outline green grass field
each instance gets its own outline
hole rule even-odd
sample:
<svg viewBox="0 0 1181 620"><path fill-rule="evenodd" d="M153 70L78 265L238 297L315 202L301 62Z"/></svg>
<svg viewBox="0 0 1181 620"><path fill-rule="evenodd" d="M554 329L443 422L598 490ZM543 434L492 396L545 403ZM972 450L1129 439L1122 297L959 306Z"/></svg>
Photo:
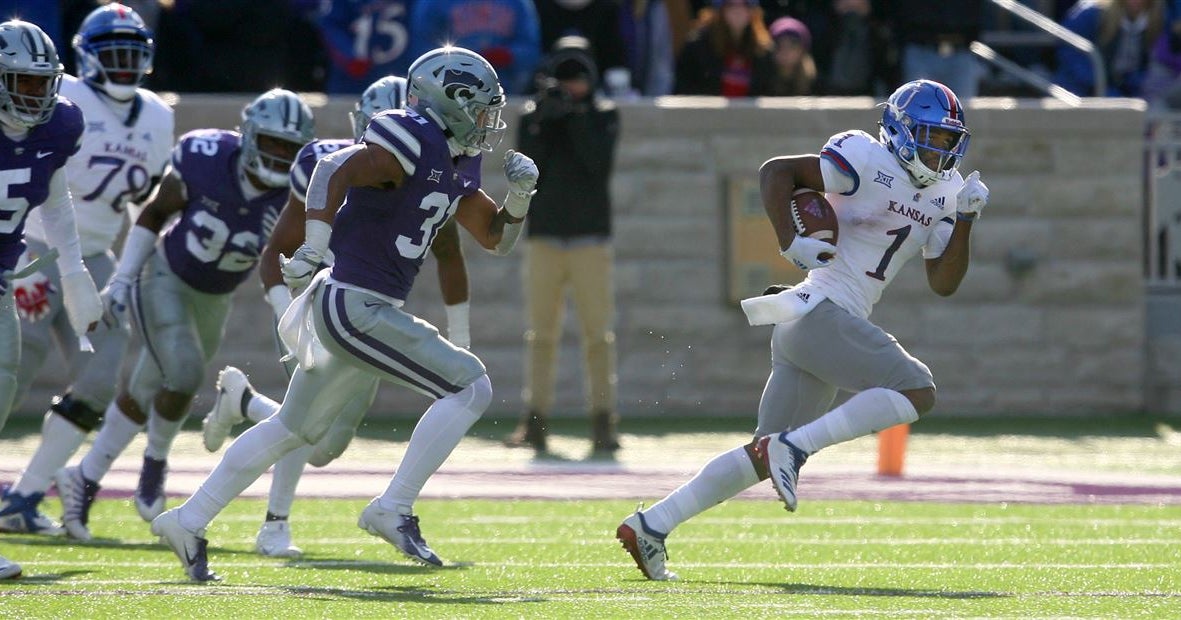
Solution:
<svg viewBox="0 0 1181 620"><path fill-rule="evenodd" d="M721 505L679 528L669 540L670 567L682 577L678 582L647 582L612 536L616 525L635 505L624 501L493 501L423 500L418 506L425 537L450 566L437 570L404 562L388 544L357 529L354 522L365 500L299 500L293 528L306 557L292 562L259 557L252 549L263 501L236 501L209 528L211 566L225 578L220 584L189 584L173 554L153 540L128 500L99 501L91 518L96 541L89 544L27 536L0 536L0 552L24 564L28 577L0 585L0 618L191 618L500 618L504 617L591 618L848 617L1181 618L1181 506L1072 506L842 502L807 502L805 497L797 514L787 514L774 502L736 501ZM46 511L56 515L56 500L49 500Z"/></svg>

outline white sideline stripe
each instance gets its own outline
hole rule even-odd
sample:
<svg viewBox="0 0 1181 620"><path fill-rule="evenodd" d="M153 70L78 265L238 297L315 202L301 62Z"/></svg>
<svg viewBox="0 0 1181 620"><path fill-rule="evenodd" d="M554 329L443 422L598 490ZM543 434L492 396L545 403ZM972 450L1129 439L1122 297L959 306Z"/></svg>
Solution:
<svg viewBox="0 0 1181 620"><path fill-rule="evenodd" d="M796 538L781 533L776 535L750 536L724 539L727 546L750 545L765 545L772 541L798 547L809 546L854 546L877 545L892 546L953 545L963 547L993 547L1034 545L1072 547L1140 546L1181 545L1181 538L1101 539L1082 540L1057 538L1047 539L1034 537L981 539L977 538L842 538L834 539ZM613 543L613 539L607 536L578 538L568 537L461 537L431 536L428 531L423 533L434 544L464 544L485 546L538 544L594 546ZM293 536L294 542L301 545L320 545L331 546L348 544L363 545L389 545L377 537L367 538L357 537L310 538L299 536L297 529ZM716 545L720 541L715 537L687 537L671 537L670 542L675 545L691 544ZM215 536L210 543L216 545L244 545L253 544L255 537L218 540ZM117 548L118 544L101 546ZM1173 565L1181 566L1181 562Z"/></svg>
<svg viewBox="0 0 1181 620"><path fill-rule="evenodd" d="M1174 569L1181 567L1178 563L886 563L835 563L823 561L816 563L789 562L785 563L753 563L741 562L719 563L675 563L676 568L753 569L864 570L869 569L893 570L902 569L1013 570L1045 569L1070 570L1123 569L1127 570ZM395 558L390 561L317 560L297 561L276 560L220 561L215 550L211 554L210 564L212 569L243 568L333 567L373 568L398 565L413 566L409 561L403 562ZM522 568L602 568L635 567L631 562L618 562L466 562L462 563L468 568L483 568L496 569L501 567ZM181 567L177 560L152 562L101 562L102 567L135 568L156 568L175 569L179 575ZM31 576L39 567L50 566L95 568L95 561L22 561ZM85 584L96 583L82 578L70 577L71 583Z"/></svg>
<svg viewBox="0 0 1181 620"><path fill-rule="evenodd" d="M1047 518L1018 517L950 518L862 517L814 517L786 516L782 517L697 517L687 523L735 526L762 525L927 525L972 527L1011 524L1023 525L1035 522L1040 525L1099 525L1181 527L1181 519L1130 519L1108 518ZM460 518L448 517L431 517L427 526L442 524L513 524L530 525L540 523L568 523L571 519L561 516L477 516ZM218 522L261 523L263 518L253 515L227 515L216 518ZM355 524L357 517L315 517L315 524L344 523ZM298 528L301 519L297 509L290 521ZM614 526L626 515L604 520Z"/></svg>
<svg viewBox="0 0 1181 620"><path fill-rule="evenodd" d="M297 598L309 596L346 596L352 598L387 598L388 592L324 586L309 586L299 587L283 585L268 586L228 584L224 582L213 585L195 583L169 587L156 586L146 590L143 580L96 580L77 585L98 586L132 586L123 590L92 591L75 588L46 588L6 591L4 597L78 596L194 596L261 595ZM558 589L548 590L535 588L517 591L495 591L473 592L470 597L501 602L539 602L538 596L560 597L561 602L579 601L602 602L604 596L623 595L637 601L651 601L655 603L664 595L704 594L766 596L782 596L777 591L767 589L687 590L683 588L645 592L620 587L595 589L591 591ZM698 607L807 609L808 616L821 615L868 615L872 617L895 615L906 617L930 617L939 616L962 617L959 612L922 609L884 611L875 606L863 609L817 610L809 604L764 602L737 603L724 600L695 602ZM1175 598L1181 597L1178 593L1154 591L1107 591L1085 592L1042 591L1038 592L988 592L981 595L999 594L1011 599L1023 599L1048 597L1067 598L1128 598L1132 597ZM846 595L878 595L882 589L868 588L841 588L840 593ZM424 590L419 592L424 600L445 597L447 593ZM814 594L824 594L822 587Z"/></svg>

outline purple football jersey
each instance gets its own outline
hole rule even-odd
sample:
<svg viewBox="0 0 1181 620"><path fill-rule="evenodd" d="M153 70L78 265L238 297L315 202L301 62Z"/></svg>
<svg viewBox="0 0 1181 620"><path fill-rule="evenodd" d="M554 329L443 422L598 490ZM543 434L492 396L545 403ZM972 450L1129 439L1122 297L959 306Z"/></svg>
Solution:
<svg viewBox="0 0 1181 620"><path fill-rule="evenodd" d="M69 100L59 96L53 113L47 122L32 128L22 140L12 140L0 131L0 272L13 269L25 247L23 235L28 212L48 199L51 176L80 148L84 124L82 111Z"/></svg>
<svg viewBox="0 0 1181 620"><path fill-rule="evenodd" d="M340 139L317 139L303 146L297 155L289 177L292 194L302 201L306 203L306 195L311 176L317 162L326 155L355 144L354 140Z"/></svg>
<svg viewBox="0 0 1181 620"><path fill-rule="evenodd" d="M388 190L364 187L351 188L335 220L330 246L335 256L332 278L400 299L406 299L425 256L439 229L455 212L460 198L476 192L480 186L480 156L452 158L442 129L434 122L410 110L390 110L375 116L368 126L362 142L379 146L391 152L400 162L405 172L403 183L396 188Z"/></svg>
<svg viewBox="0 0 1181 620"><path fill-rule="evenodd" d="M249 200L242 193L238 177L241 136L235 132L220 130L198 130L184 134L173 149L172 163L183 179L187 194L187 203L179 218L163 233L163 248L170 267L177 276L194 289L211 294L228 294L247 278L270 234L286 199L287 188L275 188Z"/></svg>

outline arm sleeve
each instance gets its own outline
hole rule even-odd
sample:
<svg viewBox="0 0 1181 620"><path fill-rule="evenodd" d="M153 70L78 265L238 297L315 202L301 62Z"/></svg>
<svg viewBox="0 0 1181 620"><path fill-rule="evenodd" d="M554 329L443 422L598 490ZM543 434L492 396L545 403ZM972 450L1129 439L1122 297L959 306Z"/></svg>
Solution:
<svg viewBox="0 0 1181 620"><path fill-rule="evenodd" d="M922 248L922 254L924 259L930 259L937 258L942 255L948 244L954 228L954 219L951 217L945 217L940 219L932 229L926 242Z"/></svg>
<svg viewBox="0 0 1181 620"><path fill-rule="evenodd" d="M60 274L64 276L84 270L72 201L69 191L66 172L64 167L57 170L51 178L48 197L38 210L45 231L46 239L49 245L58 251L57 264Z"/></svg>

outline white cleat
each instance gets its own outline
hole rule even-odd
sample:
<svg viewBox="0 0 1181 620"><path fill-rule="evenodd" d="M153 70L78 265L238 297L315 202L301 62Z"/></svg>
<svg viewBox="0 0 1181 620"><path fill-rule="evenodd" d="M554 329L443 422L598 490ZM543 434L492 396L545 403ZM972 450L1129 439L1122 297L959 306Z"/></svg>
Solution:
<svg viewBox="0 0 1181 620"><path fill-rule="evenodd" d="M0 556L0 580L11 579L16 579L20 577L22 573L21 566L17 563Z"/></svg>
<svg viewBox="0 0 1181 620"><path fill-rule="evenodd" d="M205 417L203 423L203 443L207 451L215 452L223 445L233 427L246 419L242 410L242 396L247 389L252 389L246 376L239 368L227 366L220 371L217 383L217 394L213 408Z"/></svg>
<svg viewBox="0 0 1181 620"><path fill-rule="evenodd" d="M82 541L90 541L93 537L88 528L89 513L100 487L97 483L86 479L82 473L79 465L61 468L55 475L55 483L61 500L63 513L62 524L68 537Z"/></svg>
<svg viewBox="0 0 1181 620"><path fill-rule="evenodd" d="M412 560L425 565L443 566L443 561L430 548L422 537L418 523L418 516L401 514L394 511L388 511L379 506L378 500L374 499L363 511L358 522L358 527L391 543L406 556Z"/></svg>
<svg viewBox="0 0 1181 620"><path fill-rule="evenodd" d="M207 545L208 541L203 537L204 531L193 532L186 529L180 524L177 508L162 514L152 521L150 529L153 534L160 537L162 541L169 546L180 561L188 577L192 580L200 582L220 581L220 577L208 569Z"/></svg>
<svg viewBox="0 0 1181 620"><path fill-rule="evenodd" d="M302 550L292 544L291 531L287 520L265 521L260 528L256 538L256 550L262 555L270 557L291 558L299 558L302 554Z"/></svg>
<svg viewBox="0 0 1181 620"><path fill-rule="evenodd" d="M665 541L666 536L648 527L642 514L638 511L625 519L617 529L616 537L633 558L639 568L649 580L677 580L677 575L667 569L666 564L668 557Z"/></svg>
<svg viewBox="0 0 1181 620"><path fill-rule="evenodd" d="M796 489L797 489L799 472L809 455L786 439L788 433L784 432L779 434L766 437L762 441L766 442L765 450L767 467L775 489L780 498L783 502L787 511L794 512L797 508L798 501Z"/></svg>

